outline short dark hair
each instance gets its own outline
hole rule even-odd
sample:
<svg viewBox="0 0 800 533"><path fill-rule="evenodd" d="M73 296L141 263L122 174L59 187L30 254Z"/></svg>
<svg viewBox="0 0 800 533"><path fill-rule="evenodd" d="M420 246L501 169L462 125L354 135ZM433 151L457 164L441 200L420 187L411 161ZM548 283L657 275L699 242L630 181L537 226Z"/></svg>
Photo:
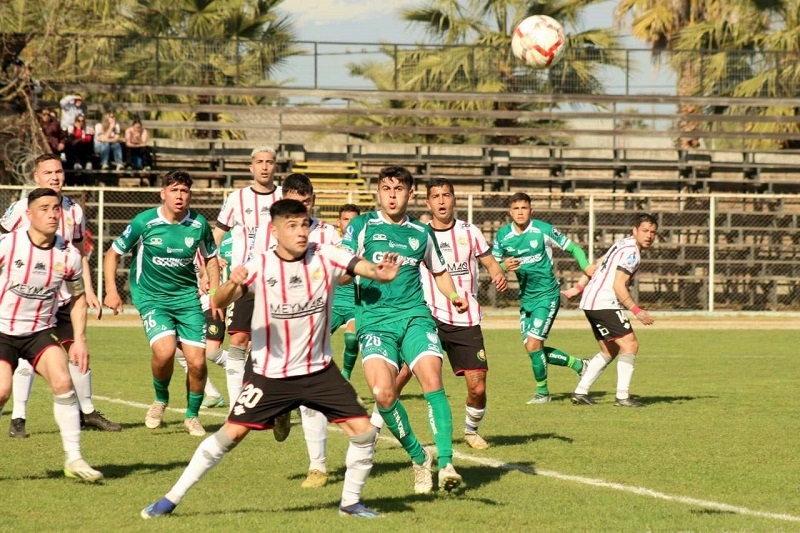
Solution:
<svg viewBox="0 0 800 533"><path fill-rule="evenodd" d="M508 203L510 207L514 203L520 201L524 201L531 205L531 199L529 195L523 192L519 192L512 194Z"/></svg>
<svg viewBox="0 0 800 533"><path fill-rule="evenodd" d="M35 189L28 194L27 200L29 208L34 201L40 198L47 197L53 197L58 198L58 193L54 190L50 188L45 187L41 187Z"/></svg>
<svg viewBox="0 0 800 533"><path fill-rule="evenodd" d="M352 204L348 203L343 205L339 208L338 213L341 216L342 213L349 212L354 212L358 215L360 215L361 211L359 207L354 204Z"/></svg>
<svg viewBox="0 0 800 533"><path fill-rule="evenodd" d="M174 170L166 173L162 178L162 188L166 188L173 184L177 183L186 185L190 190L192 186L193 181L189 173L185 171L181 170Z"/></svg>
<svg viewBox="0 0 800 533"><path fill-rule="evenodd" d="M46 161L52 160L56 160L61 162L61 158L57 155L52 153L46 153L42 154L35 158L34 163L34 169L38 167L42 163Z"/></svg>
<svg viewBox="0 0 800 533"><path fill-rule="evenodd" d="M406 185L409 189L413 189L414 185L414 179L412 175L405 167L399 166L388 166L381 169L378 176L378 183L385 179L395 179Z"/></svg>
<svg viewBox="0 0 800 533"><path fill-rule="evenodd" d="M292 173L285 178L282 183L282 192L291 191L304 196L310 196L313 192L313 186L310 179L307 175L299 173Z"/></svg>
<svg viewBox="0 0 800 533"><path fill-rule="evenodd" d="M436 177L430 179L426 184L427 194L428 198L430 196L430 192L432 188L441 187L449 187L451 194L455 194L454 186L452 182L448 179L443 177Z"/></svg>
<svg viewBox="0 0 800 533"><path fill-rule="evenodd" d="M638 228L644 223L650 223L657 227L658 223L657 219L654 215L647 213L637 213L634 218L634 222L633 227Z"/></svg>
<svg viewBox="0 0 800 533"><path fill-rule="evenodd" d="M308 217L308 211L305 205L298 200L290 199L282 199L273 203L270 209L270 215L273 221L274 220L285 217L296 216L301 216Z"/></svg>

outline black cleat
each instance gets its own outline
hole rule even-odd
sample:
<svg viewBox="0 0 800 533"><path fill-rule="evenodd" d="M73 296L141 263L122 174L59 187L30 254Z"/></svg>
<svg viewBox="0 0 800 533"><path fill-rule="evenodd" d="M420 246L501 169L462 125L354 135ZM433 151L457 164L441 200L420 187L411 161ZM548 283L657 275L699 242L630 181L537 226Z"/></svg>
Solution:
<svg viewBox="0 0 800 533"><path fill-rule="evenodd" d="M588 394L583 394L573 393L571 396L571 401L573 405L595 405L596 401Z"/></svg>
<svg viewBox="0 0 800 533"><path fill-rule="evenodd" d="M617 398L613 405L623 407L644 407L645 405L639 401L631 397L623 399Z"/></svg>
<svg viewBox="0 0 800 533"><path fill-rule="evenodd" d="M92 413L86 414L81 413L81 423L82 427L88 427L90 426L104 431L119 432L122 428L120 424L113 422L104 417L102 414L95 410Z"/></svg>
<svg viewBox="0 0 800 533"><path fill-rule="evenodd" d="M30 436L26 432L25 425L26 419L22 418L16 418L11 420L9 431L9 436L12 438L26 438Z"/></svg>

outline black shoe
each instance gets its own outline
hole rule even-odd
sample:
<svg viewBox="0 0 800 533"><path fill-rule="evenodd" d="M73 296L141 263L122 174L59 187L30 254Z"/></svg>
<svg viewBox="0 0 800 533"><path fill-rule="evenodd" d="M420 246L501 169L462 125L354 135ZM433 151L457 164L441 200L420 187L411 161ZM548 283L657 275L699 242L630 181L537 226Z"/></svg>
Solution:
<svg viewBox="0 0 800 533"><path fill-rule="evenodd" d="M26 420L23 418L16 418L11 420L9 431L9 436L12 438L26 438L30 436L26 432L25 426Z"/></svg>
<svg viewBox="0 0 800 533"><path fill-rule="evenodd" d="M105 431L109 431L116 432L121 431L122 428L120 424L111 421L104 417L102 414L95 410L92 413L86 414L81 413L81 420L82 426L90 426Z"/></svg>
<svg viewBox="0 0 800 533"><path fill-rule="evenodd" d="M629 407L644 407L645 405L639 401L631 397L629 397L624 399L616 398L616 401L614 402L614 406Z"/></svg>
<svg viewBox="0 0 800 533"><path fill-rule="evenodd" d="M573 405L595 405L596 401L588 394L583 394L573 393L571 396L571 401Z"/></svg>

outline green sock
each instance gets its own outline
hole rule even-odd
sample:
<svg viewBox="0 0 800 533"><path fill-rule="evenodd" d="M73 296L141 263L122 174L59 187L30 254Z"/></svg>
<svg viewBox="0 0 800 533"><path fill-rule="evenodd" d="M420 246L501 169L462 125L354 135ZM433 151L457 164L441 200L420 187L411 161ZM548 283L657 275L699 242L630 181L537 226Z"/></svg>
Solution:
<svg viewBox="0 0 800 533"><path fill-rule="evenodd" d="M547 384L547 359L544 350L537 350L528 354L531 361L533 372L537 387L536 392L538 394L549 395L549 392Z"/></svg>
<svg viewBox="0 0 800 533"><path fill-rule="evenodd" d="M378 411L392 434L396 437L413 461L417 464L423 464L425 460L424 450L419 442L412 429L405 409L398 399L388 408L384 408L378 407Z"/></svg>
<svg viewBox="0 0 800 533"><path fill-rule="evenodd" d="M342 375L348 380L350 380L351 374L357 360L359 348L356 334L345 332L344 335L344 344L345 346L343 356L343 362Z"/></svg>
<svg viewBox="0 0 800 533"><path fill-rule="evenodd" d="M188 394L187 401L186 418L198 417L200 408L204 397L204 393L197 393L189 391Z"/></svg>
<svg viewBox="0 0 800 533"><path fill-rule="evenodd" d="M438 463L440 469L445 467L448 463L452 463L452 414L444 389L440 389L423 395L428 404L428 419L437 449L438 453Z"/></svg>
<svg viewBox="0 0 800 533"><path fill-rule="evenodd" d="M566 366L577 372L580 372L582 368L582 360L575 358L556 348L545 347L544 351L547 357L548 364L560 366Z"/></svg>
<svg viewBox="0 0 800 533"><path fill-rule="evenodd" d="M172 378L168 378L162 382L154 377L153 380L153 384L155 391L156 401L164 403L169 403L169 385Z"/></svg>

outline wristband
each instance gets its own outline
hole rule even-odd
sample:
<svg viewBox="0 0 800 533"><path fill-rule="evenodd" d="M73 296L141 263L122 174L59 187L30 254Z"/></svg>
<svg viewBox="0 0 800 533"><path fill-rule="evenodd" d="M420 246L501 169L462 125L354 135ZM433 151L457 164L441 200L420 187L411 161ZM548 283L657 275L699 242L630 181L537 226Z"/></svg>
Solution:
<svg viewBox="0 0 800 533"><path fill-rule="evenodd" d="M585 287L579 283L575 285L575 287L578 291L578 293L582 293L584 291Z"/></svg>
<svg viewBox="0 0 800 533"><path fill-rule="evenodd" d="M508 271L507 266L506 266L504 261L500 261L502 262L499 262L499 265L504 272L506 272Z"/></svg>
<svg viewBox="0 0 800 533"><path fill-rule="evenodd" d="M642 312L642 309L637 305L633 305L630 309L631 312L635 315L637 315Z"/></svg>
<svg viewBox="0 0 800 533"><path fill-rule="evenodd" d="M459 297L458 293L456 292L452 292L449 296L449 300L452 302Z"/></svg>
<svg viewBox="0 0 800 533"><path fill-rule="evenodd" d="M215 295L215 294L217 290L215 287L214 289L210 289L208 292L209 295L211 296Z"/></svg>

